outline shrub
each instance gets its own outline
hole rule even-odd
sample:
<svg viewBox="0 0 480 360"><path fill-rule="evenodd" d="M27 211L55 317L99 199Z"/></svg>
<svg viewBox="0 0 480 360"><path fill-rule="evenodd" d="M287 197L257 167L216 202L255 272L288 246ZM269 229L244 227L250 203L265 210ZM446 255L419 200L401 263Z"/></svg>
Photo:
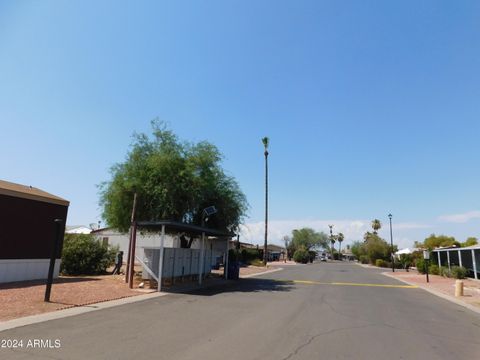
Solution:
<svg viewBox="0 0 480 360"><path fill-rule="evenodd" d="M429 268L427 269L429 269L429 273L433 275L440 275L440 269L438 265L434 264L430 264Z"/></svg>
<svg viewBox="0 0 480 360"><path fill-rule="evenodd" d="M399 268L403 268L407 269L411 266L413 258L411 254L402 254L398 260L396 261L395 262L395 267L400 266Z"/></svg>
<svg viewBox="0 0 480 360"><path fill-rule="evenodd" d="M386 261L382 259L376 259L375 265L378 267L386 267Z"/></svg>
<svg viewBox="0 0 480 360"><path fill-rule="evenodd" d="M367 255L361 255L359 259L359 261L363 264L367 264L369 263L369 259Z"/></svg>
<svg viewBox="0 0 480 360"><path fill-rule="evenodd" d="M264 265L263 261L259 259L254 259L249 262L249 265L257 266L259 267L263 267Z"/></svg>
<svg viewBox="0 0 480 360"><path fill-rule="evenodd" d="M303 248L299 248L301 249L296 250L293 256L293 260L298 263L302 263L304 264L308 263L309 259L309 255L308 251Z"/></svg>
<svg viewBox="0 0 480 360"><path fill-rule="evenodd" d="M467 275L467 270L465 267L461 266L453 266L451 269L451 274L453 278L458 279L465 279Z"/></svg>
<svg viewBox="0 0 480 360"><path fill-rule="evenodd" d="M111 248L103 245L90 234L66 234L65 236L62 254L61 273L68 275L95 275L105 273L107 268L115 263L115 256L119 247Z"/></svg>
<svg viewBox="0 0 480 360"><path fill-rule="evenodd" d="M264 253L257 249L251 248L253 249L242 249L240 253L240 261L250 264L251 263L255 260L260 260L263 258L262 254Z"/></svg>
<svg viewBox="0 0 480 360"><path fill-rule="evenodd" d="M450 278L452 275L451 270L447 267L441 267L439 273L439 275Z"/></svg>
<svg viewBox="0 0 480 360"><path fill-rule="evenodd" d="M418 273L423 274L425 274L425 260L422 258L417 258L416 261L416 266Z"/></svg>

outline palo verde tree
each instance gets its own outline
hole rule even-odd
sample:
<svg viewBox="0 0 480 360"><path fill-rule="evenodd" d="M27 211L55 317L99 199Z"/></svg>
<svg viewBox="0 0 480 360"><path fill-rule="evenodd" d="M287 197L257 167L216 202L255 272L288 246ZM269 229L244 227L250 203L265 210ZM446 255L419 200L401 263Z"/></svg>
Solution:
<svg viewBox="0 0 480 360"><path fill-rule="evenodd" d="M203 208L214 205L219 211L207 221L206 226L225 231L234 231L240 223L248 207L246 199L234 178L226 174L221 166L222 156L217 148L208 142L193 143L182 141L160 121L152 120L153 138L143 134L135 134L133 143L124 162L114 165L111 169L111 180L100 185L100 204L103 209L103 217L108 225L123 231L128 231L134 194L137 193L136 219L149 221L164 220L172 220L201 226Z"/></svg>

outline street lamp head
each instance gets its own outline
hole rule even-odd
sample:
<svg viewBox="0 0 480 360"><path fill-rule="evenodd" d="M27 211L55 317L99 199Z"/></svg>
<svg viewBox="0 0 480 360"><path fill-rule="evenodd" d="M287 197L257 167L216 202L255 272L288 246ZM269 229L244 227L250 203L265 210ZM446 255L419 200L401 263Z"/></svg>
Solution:
<svg viewBox="0 0 480 360"><path fill-rule="evenodd" d="M263 146L264 144L265 149L268 149L269 143L269 138L267 137L263 137L262 140Z"/></svg>
<svg viewBox="0 0 480 360"><path fill-rule="evenodd" d="M389 214L388 215L389 219L392 219L393 215L391 213Z"/></svg>

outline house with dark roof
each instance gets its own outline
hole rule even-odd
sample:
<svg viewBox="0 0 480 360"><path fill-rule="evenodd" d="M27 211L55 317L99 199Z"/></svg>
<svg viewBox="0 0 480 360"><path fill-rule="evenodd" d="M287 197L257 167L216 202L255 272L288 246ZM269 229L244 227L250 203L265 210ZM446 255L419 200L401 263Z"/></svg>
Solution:
<svg viewBox="0 0 480 360"><path fill-rule="evenodd" d="M40 279L46 279L48 274L49 260L54 250L54 243L56 231L55 219L60 219L62 224L60 244L55 250L56 260L54 276L58 276L62 249L64 228L66 221L69 201L34 187L22 185L0 180L0 283Z"/></svg>

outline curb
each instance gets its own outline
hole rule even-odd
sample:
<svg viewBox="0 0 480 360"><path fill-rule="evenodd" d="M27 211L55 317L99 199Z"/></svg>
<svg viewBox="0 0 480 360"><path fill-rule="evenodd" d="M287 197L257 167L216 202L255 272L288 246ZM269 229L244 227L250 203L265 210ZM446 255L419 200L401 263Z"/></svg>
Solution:
<svg viewBox="0 0 480 360"><path fill-rule="evenodd" d="M396 277L391 275L387 272L383 272L382 275L392 278L409 285L413 285L418 286L418 289L421 289L430 293L445 300L452 302L458 305L466 308L470 310L479 314L480 314L480 308L474 306L470 304L464 302L451 296L429 288L427 288L421 285L402 279Z"/></svg>
<svg viewBox="0 0 480 360"><path fill-rule="evenodd" d="M240 277L241 279L245 278L249 278L262 275L271 273L283 270L283 268L279 267L281 268L271 269L273 270L268 270L264 272L252 274L241 276Z"/></svg>

